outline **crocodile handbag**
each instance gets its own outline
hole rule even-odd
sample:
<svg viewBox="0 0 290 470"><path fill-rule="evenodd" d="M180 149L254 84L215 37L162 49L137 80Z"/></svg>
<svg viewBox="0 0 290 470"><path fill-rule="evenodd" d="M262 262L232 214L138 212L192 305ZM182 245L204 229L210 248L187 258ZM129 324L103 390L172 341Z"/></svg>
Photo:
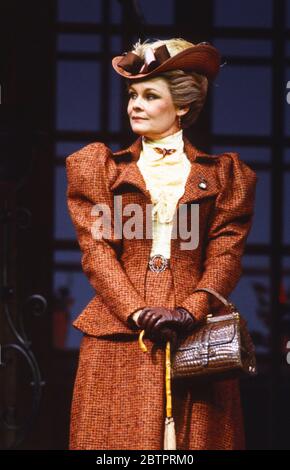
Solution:
<svg viewBox="0 0 290 470"><path fill-rule="evenodd" d="M227 300L220 294L211 288L199 288L194 291L206 291L216 296L223 304L229 308L229 313L222 315L213 316L212 314L207 315L206 320L201 326L197 326L195 330L180 343L176 351L172 354L171 361L171 376L173 379L198 377L214 375L221 378L239 377L245 375L256 375L256 361L254 345L246 325L246 321L242 318L235 305Z"/></svg>

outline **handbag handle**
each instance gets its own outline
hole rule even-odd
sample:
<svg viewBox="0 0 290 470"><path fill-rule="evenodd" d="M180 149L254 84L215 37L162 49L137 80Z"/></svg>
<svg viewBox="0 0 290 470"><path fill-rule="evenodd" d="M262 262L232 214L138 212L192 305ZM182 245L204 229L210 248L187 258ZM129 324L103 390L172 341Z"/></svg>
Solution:
<svg viewBox="0 0 290 470"><path fill-rule="evenodd" d="M238 310L237 309L235 305L231 302L230 303L227 299L217 292L212 288L197 288L193 290L193 292L200 291L205 291L212 294L220 300L225 306L229 307L234 311Z"/></svg>

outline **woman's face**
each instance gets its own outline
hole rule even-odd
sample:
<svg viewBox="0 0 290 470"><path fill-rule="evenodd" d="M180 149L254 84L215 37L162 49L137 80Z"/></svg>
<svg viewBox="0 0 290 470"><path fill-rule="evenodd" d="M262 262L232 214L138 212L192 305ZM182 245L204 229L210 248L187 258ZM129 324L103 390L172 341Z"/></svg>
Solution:
<svg viewBox="0 0 290 470"><path fill-rule="evenodd" d="M127 110L133 132L137 134L146 136L150 139L158 139L174 133L179 130L178 122L177 109L173 103L169 88L167 82L162 77L155 77L138 83L132 82L128 90L129 98Z"/></svg>

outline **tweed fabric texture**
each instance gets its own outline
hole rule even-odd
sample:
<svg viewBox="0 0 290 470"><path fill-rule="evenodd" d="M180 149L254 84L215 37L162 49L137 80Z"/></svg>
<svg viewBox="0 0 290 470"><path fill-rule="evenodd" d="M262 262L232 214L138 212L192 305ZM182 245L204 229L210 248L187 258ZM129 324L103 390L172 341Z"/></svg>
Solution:
<svg viewBox="0 0 290 470"><path fill-rule="evenodd" d="M113 153L107 146L100 142L93 142L66 158L68 184L67 191L68 209L75 227L82 254L82 267L91 284L95 288L96 294L74 322L74 326L84 332L95 336L116 333L129 333L133 330L128 324L127 320L132 313L146 306L145 297L145 277L152 244L152 240L143 233L143 237L128 239L115 237L112 219L112 235L100 240L93 239L91 228L97 216L91 214L91 210L95 203L108 205L114 214L114 196L122 196L122 208L128 204L136 204L141 207L143 219L139 220L144 232L146 225L146 206L151 204L151 198L143 177L136 163L140 154L142 144L140 136L129 148ZM183 249L184 243L178 236L171 239L171 264L173 272L176 306L187 308L198 320L203 319L208 312L209 304L212 311L216 313L222 312L223 308L216 299L203 292L192 292L195 287L211 287L226 297L230 294L241 276L241 258L246 240L252 223L255 192L257 178L256 174L250 167L240 160L237 153L227 153L216 155L205 154L195 147L184 136L185 152L191 162L191 169L185 187L185 192L177 204L175 221L176 233L179 234L179 219L177 214L183 205L187 208L188 226L192 227L190 205L199 204L199 243L195 249ZM122 212L121 226L128 222L128 216ZM206 180L207 184L206 190L200 188L199 183Z"/></svg>
<svg viewBox="0 0 290 470"><path fill-rule="evenodd" d="M139 227L146 228L146 210L151 201L150 194L137 164L141 149L141 136L128 148L114 153L102 142L94 142L67 157L68 208L75 227L82 254L82 268L97 293L72 324L84 333L74 391L71 420L71 448L85 448L162 449L164 408L164 350L158 349L156 363L152 357L153 344L147 340L151 352L147 355L139 349L136 329L127 321L133 312L150 305L179 306L187 308L199 322L209 313L222 314L225 307L206 292L192 292L196 287L211 287L227 298L241 277L241 259L248 234L252 223L257 176L251 168L241 161L237 153L211 155L201 152L184 137L184 150L192 164L183 195L177 204L176 215L180 212L183 204L189 209L186 213L187 225L191 227L191 204L199 204L198 246L183 250L183 241L178 234L180 222L176 216L177 237L171 240L170 270L154 274L147 268L153 239L142 237L129 239L116 237L113 231L108 238L93 239L91 229L96 217L90 211L95 204L105 203L114 212L114 196L122 196L122 205L134 203L142 208ZM208 384L174 384L173 394L174 414L177 430L177 445L183 449L223 448L228 449L243 448L243 428L237 381L215 381ZM126 423L133 422L135 431L126 431L120 416L120 412ZM122 228L128 221L128 215L122 211L120 224ZM200 181L206 181L206 190L200 186ZM130 402L122 407L127 398ZM101 430L107 422L106 431ZM133 437L138 432L142 437ZM114 219L112 229L117 225Z"/></svg>
<svg viewBox="0 0 290 470"><path fill-rule="evenodd" d="M165 418L165 349L159 345L153 345L149 339L143 339L149 351L142 353L135 336L122 334L103 337L95 337L85 334L82 340L71 411L70 436L69 449L76 450L110 449L115 450L162 450ZM172 400L173 414L175 421L177 449L181 450L216 449L244 449L243 419L241 411L238 380L212 381L207 384L192 381L172 383ZM149 270L146 274L146 301L151 304L154 295L159 294L155 305L171 307L175 304L172 274L169 269L161 273L155 273Z"/></svg>

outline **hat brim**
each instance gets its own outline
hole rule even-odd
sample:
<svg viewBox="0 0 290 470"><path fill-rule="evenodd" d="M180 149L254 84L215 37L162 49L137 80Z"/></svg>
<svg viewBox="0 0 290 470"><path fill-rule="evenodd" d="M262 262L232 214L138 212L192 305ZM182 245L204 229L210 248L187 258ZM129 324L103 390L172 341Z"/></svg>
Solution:
<svg viewBox="0 0 290 470"><path fill-rule="evenodd" d="M219 71L221 62L221 56L218 50L212 45L205 44L203 45L198 45L187 48L166 60L160 65L148 73L131 74L131 73L118 66L118 64L124 56L117 56L112 59L112 65L116 72L127 79L134 80L156 76L160 73L172 70L178 69L195 72L205 75L210 80L214 80Z"/></svg>

